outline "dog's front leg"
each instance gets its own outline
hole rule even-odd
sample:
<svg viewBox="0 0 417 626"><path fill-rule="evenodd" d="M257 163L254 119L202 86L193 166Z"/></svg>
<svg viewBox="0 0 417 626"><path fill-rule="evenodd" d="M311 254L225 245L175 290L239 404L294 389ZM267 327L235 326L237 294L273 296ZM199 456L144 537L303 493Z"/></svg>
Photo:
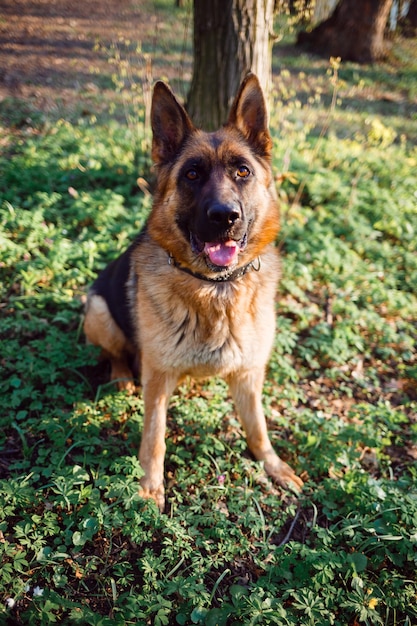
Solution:
<svg viewBox="0 0 417 626"><path fill-rule="evenodd" d="M142 380L144 404L144 424L139 454L139 459L145 474L140 481L141 485L140 495L145 498L150 498L154 500L162 512L164 505L164 469L166 416L169 399L177 383L176 376L153 370L145 366L142 372Z"/></svg>
<svg viewBox="0 0 417 626"><path fill-rule="evenodd" d="M268 434L262 403L262 391L264 379L263 369L255 369L249 371L239 372L229 377L228 382L240 418L245 431L249 448L257 460L263 461L265 470L271 478L283 487L289 487L297 491L303 486L303 482L295 473L290 466L279 457L273 449Z"/></svg>

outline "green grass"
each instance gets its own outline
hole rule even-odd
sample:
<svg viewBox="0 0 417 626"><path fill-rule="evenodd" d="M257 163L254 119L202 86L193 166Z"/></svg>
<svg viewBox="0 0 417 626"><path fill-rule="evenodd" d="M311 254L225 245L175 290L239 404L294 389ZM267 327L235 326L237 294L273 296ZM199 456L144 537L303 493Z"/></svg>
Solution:
<svg viewBox="0 0 417 626"><path fill-rule="evenodd" d="M417 152L413 125L400 115L369 114L360 121L345 104L343 93L324 136L319 134L327 120L333 87L323 65L307 97L298 104L281 96L289 76L277 80L278 100L272 110L271 126L275 144L274 166L280 178L283 224L280 242L285 268L277 300L277 335L265 386L265 407L274 446L306 480L306 488L298 499L272 485L248 453L224 383L216 379L203 386L183 385L172 399L169 410L166 470L168 508L164 515L136 495L141 470L136 457L143 419L142 399L119 392L105 382L104 366L96 365L96 351L85 346L81 328L82 300L97 271L120 251L140 229L150 209L151 198L136 187L137 172L149 172L146 129L140 124L51 121L14 109L13 128L2 128L0 232L0 366L1 370L0 455L0 622L43 625L52 623L102 626L145 623L166 624L411 625L417 622L417 491L416 487L417 387L417 224L416 191ZM356 66L341 66L338 80L355 80ZM289 67L298 80L309 57L302 56Z"/></svg>

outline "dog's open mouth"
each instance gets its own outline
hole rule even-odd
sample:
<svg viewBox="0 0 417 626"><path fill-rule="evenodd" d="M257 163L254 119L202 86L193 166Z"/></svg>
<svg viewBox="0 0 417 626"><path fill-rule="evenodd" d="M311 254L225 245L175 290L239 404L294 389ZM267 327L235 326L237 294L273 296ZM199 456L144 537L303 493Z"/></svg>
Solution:
<svg viewBox="0 0 417 626"><path fill-rule="evenodd" d="M227 267L236 264L240 249L239 244L233 240L229 240L221 243L205 243L204 248L204 252L212 264L216 266Z"/></svg>
<svg viewBox="0 0 417 626"><path fill-rule="evenodd" d="M194 235L192 233L190 239L193 252L199 255L204 253L208 265L216 269L226 268L237 265L239 253L245 248L247 240L247 234L239 241L231 239L223 241L213 242L202 242Z"/></svg>

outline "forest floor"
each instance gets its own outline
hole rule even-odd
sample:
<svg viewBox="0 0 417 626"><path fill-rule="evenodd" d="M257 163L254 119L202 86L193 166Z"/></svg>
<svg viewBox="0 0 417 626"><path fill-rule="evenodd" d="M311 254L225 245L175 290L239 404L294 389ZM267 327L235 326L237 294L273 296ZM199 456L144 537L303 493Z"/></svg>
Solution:
<svg viewBox="0 0 417 626"><path fill-rule="evenodd" d="M84 2L77 0L4 0L0 9L0 98L20 98L32 103L36 108L53 115L83 107L87 110L97 104L97 96L111 87L111 76L114 69L109 61L113 50L139 44L143 52L151 54L156 47L160 48L160 43L164 33L169 31L168 41L179 34L174 32L176 26L181 36L184 20L182 12L180 20L172 19L172 11L167 14L162 3L152 3L148 0L133 2L129 0L91 0ZM178 66L172 62L172 57L160 57L158 73L169 78L178 72ZM191 62L188 58L187 72Z"/></svg>
<svg viewBox="0 0 417 626"><path fill-rule="evenodd" d="M3 0L0 12L0 101L11 99L28 103L35 109L53 118L87 115L109 109L115 97L115 84L122 59L127 60L132 77L151 82L158 79L169 79L180 94L184 96L192 74L192 6L189 2L183 10L173 10L171 1L125 0ZM305 55L307 80L303 70L302 52L291 43L286 26L278 34L281 40L274 47L273 73L285 86L284 90L305 98L323 90L319 82L329 65L329 60ZM378 81L378 68L370 66L359 71L357 83L344 94L357 108L379 108L383 113L398 112L398 107L410 118L417 109L417 90L395 89L385 81ZM387 43L388 58L385 67L394 78L400 73L404 57L417 57L417 39L398 39Z"/></svg>

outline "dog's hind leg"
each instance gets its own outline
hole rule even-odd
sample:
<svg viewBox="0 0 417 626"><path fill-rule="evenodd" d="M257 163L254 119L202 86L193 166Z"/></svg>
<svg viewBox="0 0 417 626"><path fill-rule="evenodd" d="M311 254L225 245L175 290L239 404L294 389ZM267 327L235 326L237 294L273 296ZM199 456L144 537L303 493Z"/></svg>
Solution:
<svg viewBox="0 0 417 626"><path fill-rule="evenodd" d="M290 466L279 457L273 449L268 435L266 423L262 405L263 370L254 369L249 371L239 372L228 377L231 393L245 431L249 448L257 460L263 461L265 470L272 479L285 488L289 487L296 491L300 491L304 482L297 476Z"/></svg>
<svg viewBox="0 0 417 626"><path fill-rule="evenodd" d="M111 363L111 380L116 381L119 389L134 390L134 384L132 372L129 366L129 356L132 356L134 352L130 343L111 315L105 299L99 295L90 293L88 298L84 323L84 331L89 342L94 345L102 347L102 356L109 359Z"/></svg>

